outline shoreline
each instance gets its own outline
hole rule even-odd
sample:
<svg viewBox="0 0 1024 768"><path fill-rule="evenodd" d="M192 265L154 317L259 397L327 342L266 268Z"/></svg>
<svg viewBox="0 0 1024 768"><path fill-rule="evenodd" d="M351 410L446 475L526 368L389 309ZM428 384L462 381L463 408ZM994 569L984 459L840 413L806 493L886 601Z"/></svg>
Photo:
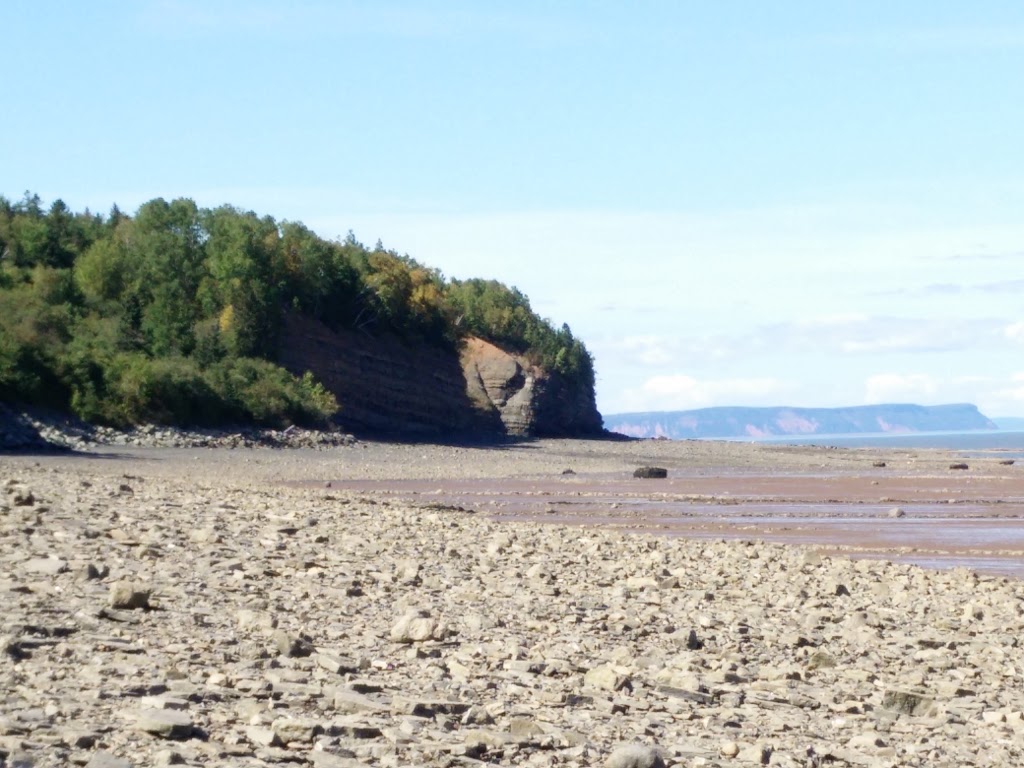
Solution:
<svg viewBox="0 0 1024 768"><path fill-rule="evenodd" d="M1016 484L1015 468L981 462L967 471L949 470L949 452L831 451L707 443L539 441L489 448L359 443L328 450L127 449L116 452L2 457L0 508L0 595L7 605L0 627L0 756L32 766L295 765L325 768L511 765L607 766L1018 765L1024 757L1024 582L959 569L936 571L899 563L835 556L810 547L763 542L685 539L603 527L492 520L502 488L472 506L451 504L444 483L479 489L506 483L530 503L552 499L525 493L532 487L583 490L595 480L639 491L612 504L665 493L711 495L700 484L723 481L734 498L741 483L766 478L838 479L871 489L872 479L959 483L979 498ZM631 479L632 468L645 465L669 466L669 481Z"/></svg>

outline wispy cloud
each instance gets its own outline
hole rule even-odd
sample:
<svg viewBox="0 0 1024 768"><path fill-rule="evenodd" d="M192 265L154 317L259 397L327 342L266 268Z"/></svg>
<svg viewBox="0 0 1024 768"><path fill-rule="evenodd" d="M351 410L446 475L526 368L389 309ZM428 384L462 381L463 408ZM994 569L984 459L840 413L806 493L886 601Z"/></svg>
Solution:
<svg viewBox="0 0 1024 768"><path fill-rule="evenodd" d="M1015 343L1024 344L1024 321L1017 321L1004 327L1003 332L1004 337L1008 340Z"/></svg>
<svg viewBox="0 0 1024 768"><path fill-rule="evenodd" d="M999 341L1004 332L1002 321L986 319L882 317L852 315L842 322L834 318L810 319L794 323L771 326L760 330L760 334L773 338L776 345L787 349L823 352L838 352L848 355L887 353L926 353L950 351L978 346Z"/></svg>
<svg viewBox="0 0 1024 768"><path fill-rule="evenodd" d="M654 371L670 371L684 364L697 368L713 368L727 361L751 364L755 360L785 355L814 356L870 357L876 355L919 355L970 350L1024 342L1024 321L1016 323L993 319L987 320L946 318L937 319L878 317L851 313L755 327L746 332L697 335L649 334L601 340L591 345L599 360L614 360L617 364Z"/></svg>
<svg viewBox="0 0 1024 768"><path fill-rule="evenodd" d="M936 378L928 374L914 373L910 374L890 373L881 373L870 376L865 383L864 402L870 404L898 401L914 401L929 400L939 391L940 383Z"/></svg>
<svg viewBox="0 0 1024 768"><path fill-rule="evenodd" d="M1011 293L1018 294L1024 291L1024 277L1003 280L991 281L980 283L933 283L918 287L906 287L878 292L873 295L887 297L927 297L978 294L990 294Z"/></svg>
<svg viewBox="0 0 1024 768"><path fill-rule="evenodd" d="M1024 251L1017 250L1013 251L992 252L980 248L977 252L964 252L953 254L947 257L947 260L958 261L1015 261L1020 259L1024 255Z"/></svg>
<svg viewBox="0 0 1024 768"><path fill-rule="evenodd" d="M770 377L743 378L703 379L683 374L650 377L637 389L627 390L623 399L627 410L682 410L732 402L746 404L765 404L792 390L791 385L779 379Z"/></svg>

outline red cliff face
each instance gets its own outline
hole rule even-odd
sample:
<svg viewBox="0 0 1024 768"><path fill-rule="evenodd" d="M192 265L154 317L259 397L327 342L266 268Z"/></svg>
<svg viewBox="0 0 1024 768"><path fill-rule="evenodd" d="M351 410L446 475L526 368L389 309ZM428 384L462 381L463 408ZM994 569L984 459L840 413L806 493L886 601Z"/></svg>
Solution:
<svg viewBox="0 0 1024 768"><path fill-rule="evenodd" d="M347 428L406 433L499 436L591 435L601 433L601 419L594 402L593 392L574 392L560 376L545 371L476 337L467 339L458 353L424 345L409 345L392 336L370 336L353 331L335 332L315 320L299 315L286 316L279 362L295 374L311 371L337 398L342 407L338 420Z"/></svg>

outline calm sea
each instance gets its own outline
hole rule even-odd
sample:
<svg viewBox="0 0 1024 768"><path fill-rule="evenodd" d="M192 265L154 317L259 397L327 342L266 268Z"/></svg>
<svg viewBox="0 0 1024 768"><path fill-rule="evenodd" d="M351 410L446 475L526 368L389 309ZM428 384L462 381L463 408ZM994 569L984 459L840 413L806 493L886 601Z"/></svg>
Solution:
<svg viewBox="0 0 1024 768"><path fill-rule="evenodd" d="M769 438L760 440L736 439L745 442L759 442L788 445L815 445L860 448L922 448L943 449L967 452L999 451L1012 458L1024 458L1024 431L1012 431L995 430L991 431L917 433L896 435L889 433L864 434L792 436Z"/></svg>

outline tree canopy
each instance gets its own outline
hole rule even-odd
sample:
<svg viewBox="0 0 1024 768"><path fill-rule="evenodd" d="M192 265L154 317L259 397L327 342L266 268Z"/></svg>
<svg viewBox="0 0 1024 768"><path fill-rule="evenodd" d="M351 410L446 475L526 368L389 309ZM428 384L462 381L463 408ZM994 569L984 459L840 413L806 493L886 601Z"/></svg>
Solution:
<svg viewBox="0 0 1024 768"><path fill-rule="evenodd" d="M87 420L120 425L148 421L210 425L245 422L275 425L324 422L338 410L338 402L310 375L296 377L274 363L285 312L308 313L333 329L396 335L409 343L455 348L466 335L476 335L521 355L593 391L593 359L565 324L559 330L535 313L521 291L489 280L447 281L441 273L379 244L370 249L350 235L342 240L324 240L299 222L280 221L228 206L202 210L190 199L151 199L130 216L114 205L108 215L72 211L59 199L46 208L38 196L27 193L19 202L0 197L0 400L66 409Z"/></svg>

